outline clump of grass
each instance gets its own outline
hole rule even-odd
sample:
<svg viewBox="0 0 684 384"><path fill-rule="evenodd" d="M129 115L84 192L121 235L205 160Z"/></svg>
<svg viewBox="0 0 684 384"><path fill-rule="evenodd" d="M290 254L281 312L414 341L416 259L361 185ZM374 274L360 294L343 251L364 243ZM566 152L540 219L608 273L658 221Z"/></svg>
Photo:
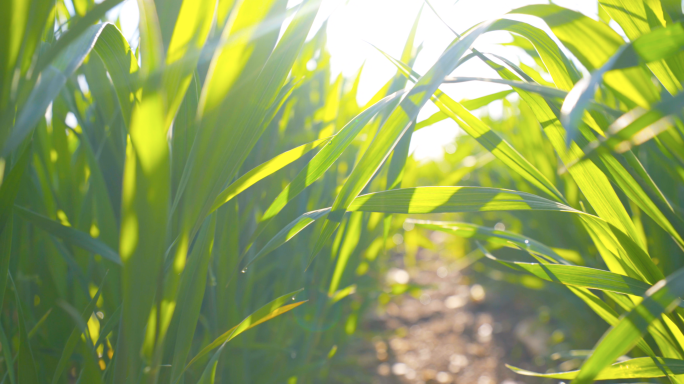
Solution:
<svg viewBox="0 0 684 384"><path fill-rule="evenodd" d="M482 255L513 269L567 287L611 326L578 371L554 374L518 373L586 382L601 379L668 377L678 383L684 358L681 310L683 223L677 197L682 185L682 96L684 31L680 6L658 1L600 2L601 21L554 5L532 5L511 12L540 17L567 51L542 31L526 23L504 19L476 25L454 41L425 75L414 72L416 21L400 58L388 57L398 72L366 105L357 105L356 92L360 77L331 79L324 27L307 41L320 2L307 0L289 9L286 1L174 1L168 4L140 0L140 46L133 51L115 24L99 22L121 0L74 1L71 13L63 1L9 1L0 26L0 147L3 173L0 188L0 337L4 379L12 383L252 382L325 381L340 345L344 345L377 292L389 235L403 226L404 215L456 213L481 225L438 221L414 221L415 227L476 239ZM411 160L407 151L414 131L451 118L469 135L458 138L458 150L445 160L459 166L446 176ZM449 77L467 59L491 67L512 90L458 103L438 88L443 84L482 79ZM510 31L538 64L532 69L472 48L480 36L496 30ZM507 113L503 121L476 117L471 111L503 98ZM505 260L493 255L501 246L521 249L533 262ZM416 121L420 109L431 100L441 111L424 121ZM485 227L482 218L508 221L516 232ZM635 349L636 359L611 366L618 357ZM627 43L607 24L612 18L627 35ZM520 99L513 104L504 98L513 91ZM406 236L409 243L422 237Z"/></svg>

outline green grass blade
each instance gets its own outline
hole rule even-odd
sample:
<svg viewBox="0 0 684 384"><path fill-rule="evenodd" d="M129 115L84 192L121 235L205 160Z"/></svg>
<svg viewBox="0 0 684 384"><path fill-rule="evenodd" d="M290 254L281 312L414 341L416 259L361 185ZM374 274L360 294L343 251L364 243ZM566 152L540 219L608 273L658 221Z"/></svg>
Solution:
<svg viewBox="0 0 684 384"><path fill-rule="evenodd" d="M242 268L243 271L257 260L276 249L295 236L301 231L318 219L324 217L330 212L330 208L326 208L318 210L307 212L298 217L281 230L258 252L249 257Z"/></svg>
<svg viewBox="0 0 684 384"><path fill-rule="evenodd" d="M86 343L81 343L81 349L80 347L81 356L83 356L83 365L79 377L75 384L103 384L104 382L102 378L102 372L92 350L88 347Z"/></svg>
<svg viewBox="0 0 684 384"><path fill-rule="evenodd" d="M611 326L617 325L620 320L617 312L610 306L593 293L587 289L573 286L568 286L568 289L571 291L581 299L598 315ZM642 339L636 345L645 353L651 357L656 357L650 346ZM619 295L615 295L610 292L605 292L606 296L627 299L623 296Z"/></svg>
<svg viewBox="0 0 684 384"><path fill-rule="evenodd" d="M453 222L431 221L409 219L407 222L412 223L418 227L442 232L466 238L472 238L507 247L519 248L553 262L568 265L568 261L564 259L551 248L536 240L512 232L497 230L473 224L458 222Z"/></svg>
<svg viewBox="0 0 684 384"><path fill-rule="evenodd" d="M59 93L62 88L66 83L68 77L72 75L91 51L100 34L107 24L98 24L90 27L56 57L53 63L40 73L40 79L29 96L25 105L18 114L11 133L0 152L3 157L18 147L44 115L48 106Z"/></svg>
<svg viewBox="0 0 684 384"><path fill-rule="evenodd" d="M2 350L8 375L11 383L14 384L16 383L15 373L11 348L4 329L0 323L0 344L8 346Z"/></svg>
<svg viewBox="0 0 684 384"><path fill-rule="evenodd" d="M12 215L5 224L4 228L0 234L0 310L2 310L4 302L4 296L7 284L12 245L13 225Z"/></svg>
<svg viewBox="0 0 684 384"><path fill-rule="evenodd" d="M13 206L26 168L31 156L31 146L27 146L19 159L0 185L0 287L0 310L2 310L4 302L4 295L7 284L9 264L11 256L13 225Z"/></svg>
<svg viewBox="0 0 684 384"><path fill-rule="evenodd" d="M576 69L558 46L555 41L542 30L527 23L505 19L500 19L493 23L490 30L505 30L521 36L524 38L510 44L525 49L531 42L531 47L540 58L543 65L551 76L556 87L562 90L569 91L580 78L580 76Z"/></svg>
<svg viewBox="0 0 684 384"><path fill-rule="evenodd" d="M117 264L121 265L121 259L117 253L101 241L92 237L84 232L68 227L25 208L19 206L15 206L16 213L23 219L52 235L57 237L65 241L99 255Z"/></svg>
<svg viewBox="0 0 684 384"><path fill-rule="evenodd" d="M681 300L680 296L684 295L684 270L679 270L656 284L648 290L641 303L620 320L618 324L605 333L595 348L593 354L585 361L573 382L574 384L590 383L608 366L620 356L629 351L641 338L650 324L661 315L672 311Z"/></svg>
<svg viewBox="0 0 684 384"><path fill-rule="evenodd" d="M638 57L639 61L635 61L634 59L626 60L618 65L618 68L625 68L629 66L634 66L640 63L650 63L669 58L680 53L684 48L684 24L680 22L661 28L655 29L636 38L632 43L633 48Z"/></svg>
<svg viewBox="0 0 684 384"><path fill-rule="evenodd" d="M129 142L127 146L123 185L122 213L119 250L122 266L122 284L124 321L122 325L126 336L125 346L128 369L115 369L116 374L126 374L130 368L134 373L141 361L138 355L149 315L153 305L157 283L156 279L161 267L165 251L166 225L168 214L169 183L168 150L163 124L159 119L163 115L162 102L160 94L153 94L148 98L144 97L142 103L134 110ZM116 362L123 363L124 356Z"/></svg>
<svg viewBox="0 0 684 384"><path fill-rule="evenodd" d="M164 61L164 50L156 7L154 0L138 0L139 22L138 28L140 35L140 41L139 45L140 55L142 57L141 64L141 68L143 77L149 77L162 68Z"/></svg>
<svg viewBox="0 0 684 384"><path fill-rule="evenodd" d="M28 333L28 338L31 339L33 338L41 327L43 325L44 325L47 320L49 316L52 312L52 308L45 312L45 313L36 323L33 327Z"/></svg>
<svg viewBox="0 0 684 384"><path fill-rule="evenodd" d="M216 199L210 213L214 211L256 183L304 156L308 152L322 145L327 148L329 142L334 138L329 137L311 142L292 149L281 154L259 165L246 173L222 191Z"/></svg>
<svg viewBox="0 0 684 384"><path fill-rule="evenodd" d="M12 210L14 205L14 201L17 195L26 169L31 160L32 152L30 144L24 150L20 157L7 176L5 176L0 185L0 231L1 233L12 214Z"/></svg>
<svg viewBox="0 0 684 384"><path fill-rule="evenodd" d="M181 375L191 348L207 283L207 272L213 246L216 226L216 215L212 215L205 223L199 233L193 251L190 256L189 264L184 271L180 283L177 315L179 319L175 342L171 372L171 382L175 382Z"/></svg>
<svg viewBox="0 0 684 384"><path fill-rule="evenodd" d="M94 347L97 347L106 341L107 337L114 329L116 325L120 322L121 316L121 305L119 305L114 312L108 315L108 319L105 323L100 330L100 334L98 340L95 341Z"/></svg>
<svg viewBox="0 0 684 384"><path fill-rule="evenodd" d="M66 368L77 345L85 329L82 325L86 323L96 308L97 301L100 297L105 280L103 279L97 291L84 310L80 315L80 321L77 321L69 337L64 345L64 348L61 354L53 375L52 384L56 384L60 382L62 374Z"/></svg>
<svg viewBox="0 0 684 384"><path fill-rule="evenodd" d="M357 288L357 284L353 284L328 295L329 296L331 305L336 303L345 298L356 293Z"/></svg>
<svg viewBox="0 0 684 384"><path fill-rule="evenodd" d="M403 175L409 152L410 144L413 133L415 129L415 120L400 140L395 147L390 161L387 174L386 187L385 189L391 189L400 188L403 179Z"/></svg>
<svg viewBox="0 0 684 384"><path fill-rule="evenodd" d="M167 114L165 126L170 127L187 89L190 84L192 75L200 58L201 50L209 34L216 6L215 2L210 0L193 1L195 0L187 0L182 3L169 45L165 63L167 68L164 74L164 87L167 100Z"/></svg>
<svg viewBox="0 0 684 384"><path fill-rule="evenodd" d="M607 223L608 226L612 232L614 237L629 256L629 258L625 261L630 264L633 269L638 272L641 279L650 283L655 283L665 277L659 268L655 264L647 253L632 239L610 223Z"/></svg>
<svg viewBox="0 0 684 384"><path fill-rule="evenodd" d="M351 203L347 211L357 211L414 214L430 213L473 212L510 210L540 210L566 212L570 212L583 215L587 214L557 202L527 193L502 189L478 187L414 187L366 194L360 196Z"/></svg>
<svg viewBox="0 0 684 384"><path fill-rule="evenodd" d="M140 85L138 79L140 74L140 70L137 59L124 36L121 33L114 25L109 24L105 26L94 48L95 51L101 59L112 81L120 107L122 113L125 126L129 127L131 123L132 113L134 105L140 101Z"/></svg>
<svg viewBox="0 0 684 384"><path fill-rule="evenodd" d="M199 99L199 74L196 72L192 79L174 120L171 136L172 189L174 197L173 203L171 209L171 213L175 213L183 191L187 185L188 173L185 169L188 165L187 161L196 135L196 131L198 124L196 116Z"/></svg>
<svg viewBox="0 0 684 384"><path fill-rule="evenodd" d="M328 295L332 297L338 289L340 283L350 258L353 252L359 244L363 228L363 213L356 213L351 215L345 229L345 233L343 241L337 256L337 259L331 279L328 291Z"/></svg>
<svg viewBox="0 0 684 384"><path fill-rule="evenodd" d="M680 360L658 357L654 359L649 357L643 357L639 358L631 359L611 365L604 369L594 380L636 379L639 378L654 378L672 375L684 374L684 361ZM556 379L569 380L576 378L579 371L573 371L553 373L538 373L507 365L514 372L521 375Z"/></svg>
<svg viewBox="0 0 684 384"><path fill-rule="evenodd" d="M28 336L28 330L25 323L24 311L14 282L10 273L9 279L12 284L18 314L17 315L19 327L19 352L17 357L18 379L18 383L36 384L40 383L35 360L33 354Z"/></svg>
<svg viewBox="0 0 684 384"><path fill-rule="evenodd" d="M488 95L478 98L470 100L461 100L460 103L466 108L471 111L481 108L488 105L492 102L504 98L513 92L512 90L507 90ZM448 115L441 111L439 111L424 120L417 122L415 129L416 131L448 118Z"/></svg>
<svg viewBox="0 0 684 384"><path fill-rule="evenodd" d="M105 0L100 3L96 4L91 10L82 17L77 18L67 31L63 33L60 37L41 57L36 70L41 71L67 48L70 44L95 23L107 14L105 13L119 4L124 0Z"/></svg>
<svg viewBox="0 0 684 384"><path fill-rule="evenodd" d="M89 138L85 137L82 141L82 146L85 153L90 171L89 184L89 192L92 196L96 207L95 219L100 236L98 237L106 244L114 248L118 247L119 229L109 192L106 183L106 175L102 170L94 152L90 144Z"/></svg>
<svg viewBox="0 0 684 384"><path fill-rule="evenodd" d="M153 0L139 0L140 23L139 27L141 39L139 47L142 58L139 72L142 85L140 102L133 105L128 132L123 175L119 252L123 266L121 270L121 286L123 305L121 331L124 336L117 349L118 355L114 372L114 382L119 383L137 376L142 365L151 363L154 347L164 342L152 336L157 329L155 321L161 317L160 323L170 317L168 305L172 307L174 303L165 303L160 312L154 305L166 244L170 191L170 156L164 119L166 110L158 79L154 76L163 66L163 45ZM174 265L176 275L182 271L182 266ZM129 61L123 61L124 68L129 68ZM149 314L157 309L156 317Z"/></svg>
<svg viewBox="0 0 684 384"><path fill-rule="evenodd" d="M54 31L45 31L46 28L50 28L52 25L50 16L52 16L55 4L51 1L47 0L31 0L29 19L26 28L25 33L22 39L21 48L21 52L16 69L21 76L36 76L33 68L41 52L41 46L44 40L47 40L47 36ZM29 83L33 82L32 78Z"/></svg>
<svg viewBox="0 0 684 384"><path fill-rule="evenodd" d="M648 174L631 152L625 155L631 157L629 164L627 160L620 161L618 155L614 157L607 154L601 155L601 159L611 178L629 198L664 230L672 236L674 240L680 244L684 244L681 234L682 228L682 222L681 218L674 215L671 206L665 198L659 191L658 187L653 183ZM632 164L640 168L632 169ZM678 225L679 233L674 225ZM647 184L646 180L651 182Z"/></svg>
<svg viewBox="0 0 684 384"><path fill-rule="evenodd" d="M474 81L485 82L507 85L525 90L526 91L536 93L542 96L553 98L565 98L568 94L568 92L559 89L531 83L518 81L511 81L502 79L475 77L453 77L445 79L444 83L458 83Z"/></svg>
<svg viewBox="0 0 684 384"><path fill-rule="evenodd" d="M206 355L214 349L219 348L214 354L206 367L211 367L220 355L224 346L231 340L243 332L289 311L305 303L306 301L297 302L286 305L285 304L294 299L295 295L302 292L302 289L286 294L277 298L263 306L240 322L239 324L227 331L201 350L185 367L185 371L202 357Z"/></svg>
<svg viewBox="0 0 684 384"><path fill-rule="evenodd" d="M539 263L532 263L509 261L502 260L494 257L490 254L486 254L489 258L499 262L516 270L525 271L541 279L566 285L596 290L607 291L629 295L640 296L644 294L651 286L639 280L607 271L580 266Z"/></svg>
<svg viewBox="0 0 684 384"><path fill-rule="evenodd" d="M14 70L18 60L30 14L31 2L27 2L16 3L6 0L2 2L3 8L7 11L2 13L0 21L0 37L3 43L0 49L0 89L2 89L0 96L0 108L6 108L10 98L11 83L14 75Z"/></svg>

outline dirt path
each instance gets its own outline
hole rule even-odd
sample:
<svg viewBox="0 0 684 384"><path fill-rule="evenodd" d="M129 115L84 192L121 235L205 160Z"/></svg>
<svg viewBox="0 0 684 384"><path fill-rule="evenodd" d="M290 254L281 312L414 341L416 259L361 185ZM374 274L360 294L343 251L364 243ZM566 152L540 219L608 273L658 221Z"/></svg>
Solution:
<svg viewBox="0 0 684 384"><path fill-rule="evenodd" d="M490 290L477 283L453 266L446 266L439 258L419 260L420 267L408 271L394 267L388 274L388 279L430 287L417 298L407 294L395 298L382 310L366 319L363 332L376 335L358 351L359 362L372 377L371 382L379 384L400 383L458 383L499 384L534 383L539 381L533 378L516 375L504 366L508 363L529 369L544 370L544 362L533 356L548 355L547 344L550 335L546 327L540 324L533 305L522 298L496 291L507 288L505 284Z"/></svg>

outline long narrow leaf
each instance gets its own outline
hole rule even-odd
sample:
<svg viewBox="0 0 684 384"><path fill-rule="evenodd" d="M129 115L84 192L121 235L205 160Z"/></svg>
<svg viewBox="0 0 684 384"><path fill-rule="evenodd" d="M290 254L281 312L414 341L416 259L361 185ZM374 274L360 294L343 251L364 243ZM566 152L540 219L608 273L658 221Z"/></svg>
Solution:
<svg viewBox="0 0 684 384"><path fill-rule="evenodd" d="M583 364L573 383L578 384L591 382L608 366L616 359L631 349L639 340L646 331L649 325L662 314L671 312L681 300L680 296L684 295L684 270L679 270L658 283L646 292L642 302L620 320L618 324L607 331L596 346L592 355Z"/></svg>
<svg viewBox="0 0 684 384"><path fill-rule="evenodd" d="M680 360L659 357L655 359L648 357L643 357L628 360L608 366L594 380L599 380L630 379L643 378L651 378L664 377L670 375L684 374L684 361ZM507 365L508 368L521 375L548 378L568 380L575 379L580 371L573 371L553 373L538 373Z"/></svg>
<svg viewBox="0 0 684 384"><path fill-rule="evenodd" d="M68 227L25 208L19 206L15 206L16 212L24 219L45 231L63 240L99 255L117 264L121 265L121 259L117 253L108 246L99 240L81 231Z"/></svg>
<svg viewBox="0 0 684 384"><path fill-rule="evenodd" d="M320 139L300 146L285 152L263 163L246 173L237 180L231 184L218 195L210 212L214 211L227 202L262 179L272 174L304 156L308 152L321 145L327 146L328 142L333 138L328 138Z"/></svg>
<svg viewBox="0 0 684 384"><path fill-rule="evenodd" d="M305 303L307 301L302 301L286 305L284 304L293 299L297 294L303 290L303 288L277 298L263 306L240 322L239 324L227 331L211 343L205 347L186 365L185 370L194 364L195 362L215 348L220 348L216 351L207 365L209 368L220 355L224 346L231 340L243 332L291 310Z"/></svg>

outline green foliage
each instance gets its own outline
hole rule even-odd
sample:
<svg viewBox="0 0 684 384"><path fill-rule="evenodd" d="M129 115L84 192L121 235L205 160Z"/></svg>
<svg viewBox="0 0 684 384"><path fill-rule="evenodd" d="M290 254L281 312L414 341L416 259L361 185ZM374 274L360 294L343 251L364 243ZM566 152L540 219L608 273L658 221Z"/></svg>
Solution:
<svg viewBox="0 0 684 384"><path fill-rule="evenodd" d="M324 26L308 39L321 2L306 0L288 9L286 1L138 0L140 44L134 51L114 23L103 22L104 14L121 1L72 1L72 14L62 0L5 0L0 20L0 342L3 351L0 372L11 383L83 383L282 382L331 382L362 314L377 301L387 267L388 234L404 230L406 263L419 246L431 246L428 235L431 230L478 241L455 243L448 249L455 257L479 248L486 257L483 265L558 286L577 297L610 326L578 371L540 374L515 368L520 374L586 382L595 380L667 377L671 382L684 382L684 311L678 306L684 293L684 221L678 201L684 186L684 96L684 30L680 5L655 0L599 0L601 21L551 4L524 7L511 12L536 17L547 24L553 36L527 23L504 19L478 24L454 40L424 76L414 72L416 21L399 60L385 54L398 72L364 107L355 100L361 73L354 79L332 78ZM435 162L416 162L408 152L413 133L448 118L466 132L456 138L456 151ZM507 31L515 38L506 45L520 47L536 64L532 67L472 48L480 37L494 31ZM443 84L481 80L506 86L508 90L457 102L439 88ZM500 78L452 77L452 72L469 59L494 70ZM496 119L477 109L502 102L505 115ZM418 122L419 111L431 101L440 111ZM407 215L423 215L457 221L405 220ZM605 21L612 19L620 26L628 42ZM616 363L627 352L636 358ZM76 118L76 126L67 126L67 116ZM510 229L489 228L499 221Z"/></svg>

